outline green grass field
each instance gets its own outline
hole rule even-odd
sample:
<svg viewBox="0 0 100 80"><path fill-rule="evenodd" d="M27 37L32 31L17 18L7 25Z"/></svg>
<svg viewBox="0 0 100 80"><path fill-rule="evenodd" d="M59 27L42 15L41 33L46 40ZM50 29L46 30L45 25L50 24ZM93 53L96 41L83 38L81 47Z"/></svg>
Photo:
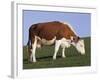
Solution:
<svg viewBox="0 0 100 80"><path fill-rule="evenodd" d="M88 38L84 38L85 42L85 44L86 54L84 55L82 55L76 51L78 50L74 49L76 48L72 46L70 48L66 48L65 52L66 56L66 58L62 58L61 55L61 47L59 50L57 55L57 59L55 60L52 59L54 51L54 46L45 46L40 49L38 49L36 50L36 54L37 62L35 63L28 63L27 55L28 53L27 54L27 49L25 45L23 48L23 69L29 69L44 68L51 68L66 67L73 67L77 66L75 67L80 66L90 66L91 64L91 42L90 37L86 37Z"/></svg>

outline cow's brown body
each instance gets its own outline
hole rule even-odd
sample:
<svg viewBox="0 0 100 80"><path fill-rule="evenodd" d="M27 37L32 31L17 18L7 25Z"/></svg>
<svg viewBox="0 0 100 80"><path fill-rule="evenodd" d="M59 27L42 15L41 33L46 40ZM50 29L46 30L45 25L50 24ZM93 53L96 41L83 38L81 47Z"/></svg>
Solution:
<svg viewBox="0 0 100 80"><path fill-rule="evenodd" d="M47 40L52 40L56 35L56 39L59 40L63 38L70 39L72 35L76 40L77 41L76 37L77 38L78 38L74 32L73 32L69 26L70 25L64 24L63 23L56 21L54 21L52 22L40 23L32 25L29 30L29 36L32 41L32 38L34 38L34 36L38 36L42 39L43 38Z"/></svg>
<svg viewBox="0 0 100 80"><path fill-rule="evenodd" d="M74 41L72 42L76 42L80 39L79 38L75 33L75 31L74 33L68 24L61 23L63 22L56 21L52 21L52 22L41 23L35 24L32 25L29 30L29 39L28 43L29 47L31 50L35 48L34 47L36 48L35 44L37 45L38 44L42 45L42 39L44 39L48 41L49 41L55 38L55 36L57 41L58 39L58 41L64 38L64 39L69 40ZM71 40L71 37L73 37L73 39ZM33 53L36 54L34 53L35 51L34 49ZM31 45L34 44L33 46ZM35 42L36 40L36 43ZM34 61L35 63L35 60Z"/></svg>

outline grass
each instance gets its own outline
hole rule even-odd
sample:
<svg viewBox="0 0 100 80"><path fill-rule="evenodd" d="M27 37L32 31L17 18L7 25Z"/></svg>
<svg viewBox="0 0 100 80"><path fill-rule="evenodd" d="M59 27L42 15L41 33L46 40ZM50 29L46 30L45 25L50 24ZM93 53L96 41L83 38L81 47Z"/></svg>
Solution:
<svg viewBox="0 0 100 80"><path fill-rule="evenodd" d="M88 38L84 38L85 42L85 44L86 54L84 55L82 55L76 51L78 50L74 49L76 48L72 46L70 48L66 48L65 52L66 56L66 58L62 58L61 55L61 47L59 50L57 55L57 59L55 60L52 59L54 51L54 46L44 46L40 49L38 49L36 50L36 54L37 62L35 63L28 63L28 59L27 58L28 55L26 46L23 47L23 69L29 69L44 68L53 68L64 67L68 67L83 66L90 66L91 64L91 53L90 55L91 51L91 44L90 37L86 37Z"/></svg>

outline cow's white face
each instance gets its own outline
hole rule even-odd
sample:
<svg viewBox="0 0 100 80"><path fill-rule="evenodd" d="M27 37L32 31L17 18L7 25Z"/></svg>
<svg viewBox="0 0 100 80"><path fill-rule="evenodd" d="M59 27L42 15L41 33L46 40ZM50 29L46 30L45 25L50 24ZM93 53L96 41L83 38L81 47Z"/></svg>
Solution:
<svg viewBox="0 0 100 80"><path fill-rule="evenodd" d="M85 47L84 40L80 40L76 43L75 44L74 46L76 47L77 51L81 53L83 56L85 53Z"/></svg>

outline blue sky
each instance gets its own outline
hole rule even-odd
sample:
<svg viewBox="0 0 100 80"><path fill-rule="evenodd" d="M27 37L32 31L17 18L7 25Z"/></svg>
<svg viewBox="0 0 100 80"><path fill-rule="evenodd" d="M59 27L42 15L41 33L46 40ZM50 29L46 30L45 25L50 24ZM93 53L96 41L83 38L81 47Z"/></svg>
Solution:
<svg viewBox="0 0 100 80"><path fill-rule="evenodd" d="M89 13L82 13L68 12L56 12L52 11L54 12L50 11L36 11L32 10L34 11L30 10L23 10L23 45L26 45L28 40L28 33L29 27L33 24L43 22L56 21L67 22L72 25L72 26L78 35L78 36L82 37L86 37L91 35L91 14Z"/></svg>

